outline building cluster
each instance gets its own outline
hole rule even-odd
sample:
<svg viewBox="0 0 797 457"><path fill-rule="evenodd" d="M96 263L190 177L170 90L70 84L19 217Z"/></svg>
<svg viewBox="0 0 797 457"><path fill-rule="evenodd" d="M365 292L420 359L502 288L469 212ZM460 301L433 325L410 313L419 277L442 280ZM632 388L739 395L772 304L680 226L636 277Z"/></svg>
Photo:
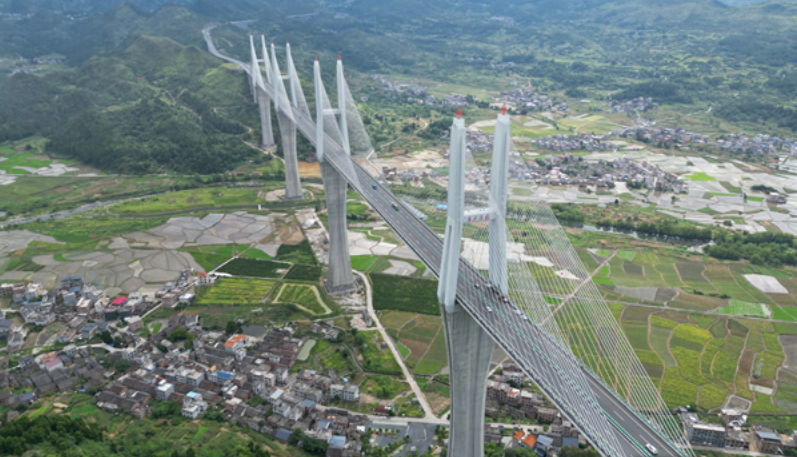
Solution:
<svg viewBox="0 0 797 457"><path fill-rule="evenodd" d="M531 392L522 388L528 380L526 376L519 367L513 363L505 363L502 367L502 374L494 376L488 380L486 391L487 400L485 414L489 417L497 417L504 414L518 418L529 418L545 423L552 423L561 417L558 411L554 408L549 407L544 397L540 394ZM557 426L553 425L549 430L558 430ZM577 432L574 436L578 436Z"/></svg>
<svg viewBox="0 0 797 457"><path fill-rule="evenodd" d="M631 100L610 100L606 102L607 107L604 112L611 113L629 113L633 111L641 112L659 106L659 104L653 102L652 98L648 97L638 97Z"/></svg>
<svg viewBox="0 0 797 457"><path fill-rule="evenodd" d="M609 152L617 150L617 145L606 140L610 139L610 135L597 135L590 133L579 133L571 135L564 134L550 135L531 140L530 144L538 148L560 152L586 150L592 152Z"/></svg>
<svg viewBox="0 0 797 457"><path fill-rule="evenodd" d="M512 420L531 419L548 425L543 433L530 433L517 428L513 430L512 440L506 445L506 449L531 449L540 457L555 455L563 447L578 447L580 442L585 442L571 422L563 418L557 409L550 407L543 396L524 389L528 379L521 369L513 363L504 363L500 375L494 375L487 383L487 399L485 413L488 417L498 418L505 415L510 416ZM503 426L486 425L485 430L485 442L502 443L504 434Z"/></svg>
<svg viewBox="0 0 797 457"><path fill-rule="evenodd" d="M683 144L689 143L702 144L707 144L711 141L708 136L688 131L680 127L676 128L655 127L649 123L642 123L640 124L634 124L633 126L614 129L609 133L610 137L627 138L634 138L653 143L666 143L670 144L674 143Z"/></svg>
<svg viewBox="0 0 797 457"><path fill-rule="evenodd" d="M82 340L89 340L109 328L111 324L118 321L126 323L128 332L134 332L143 328L142 315L152 308L154 302L140 293L110 297L106 295L105 291L92 284L85 282L83 275L64 277L57 286L51 290L45 289L40 283L30 282L8 283L0 284L0 296L10 296L14 306L22 318L25 325L14 325L11 320L0 319L0 338L8 339L8 350L13 351L20 349L24 344L27 334L26 326L45 327L57 321L65 323L58 331L56 337L59 344L66 344ZM182 285L173 287L184 292L192 271L185 270L178 281ZM161 298L168 299L168 293Z"/></svg>
<svg viewBox="0 0 797 457"><path fill-rule="evenodd" d="M89 348L79 348L74 345L69 345L57 352L52 352L36 355L27 355L17 359L17 370L4 370L0 378L0 400L7 408L14 408L22 404L31 404L43 395L53 391L62 393L79 391L83 392L98 388L107 382L114 373L98 362Z"/></svg>
<svg viewBox="0 0 797 457"><path fill-rule="evenodd" d="M35 57L31 60L37 64L59 64L63 63L63 59L56 57Z"/></svg>
<svg viewBox="0 0 797 457"><path fill-rule="evenodd" d="M489 68L493 69L502 70L516 66L516 63L511 61L506 61L508 62L490 62L489 67Z"/></svg>
<svg viewBox="0 0 797 457"><path fill-rule="evenodd" d="M209 286L213 285L216 279L216 275L208 275L204 272L200 272L197 282L192 281L192 277L194 273L194 269L186 269L181 271L179 278L175 281L170 281L165 283L162 289L156 292L155 297L161 300L164 307L174 307L181 303L188 304L193 300L194 295L186 291L194 284L200 286Z"/></svg>
<svg viewBox="0 0 797 457"><path fill-rule="evenodd" d="M635 162L623 157L613 161L602 160L597 162L583 162L578 158L568 153L562 155L538 159L534 161L520 161L517 156L510 159L510 176L520 180L530 180L539 185L565 185L594 186L598 188L613 188L617 182L624 182L631 187L642 187L659 191L665 191L677 193L688 193L689 187L687 183L677 175L647 161Z"/></svg>
<svg viewBox="0 0 797 457"><path fill-rule="evenodd" d="M112 412L124 411L139 419L152 413L152 400L177 403L183 416L193 420L210 410L223 414L226 421L239 422L258 431L272 435L279 441L287 442L295 429L300 428L308 437L328 442L338 455L355 455L359 450L359 440L365 433L368 423L367 417L324 406L333 401L360 402L359 387L339 378L333 369L324 374L309 370L290 374L298 354L307 339L294 337L294 330L289 327L267 331L260 338L239 334L230 336L203 330L198 324L197 316L179 314L171 317L165 327L151 338L151 343L126 348L118 354L131 363L131 368L94 396L99 408ZM179 329L193 335L192 350L185 350L169 340L169 335ZM338 334L315 323L312 332L333 340ZM154 348L165 346L166 352Z"/></svg>
<svg viewBox="0 0 797 457"><path fill-rule="evenodd" d="M788 448L793 452L797 449L797 431L793 431L790 435L781 434L768 427L759 425L752 425L746 428L747 416L735 409L722 409L718 415L720 423L707 423L701 420L696 414L680 411L685 425L689 441L695 445L750 451L768 454L784 454Z"/></svg>
<svg viewBox="0 0 797 457"><path fill-rule="evenodd" d="M408 84L396 84L382 76L374 74L369 78L383 85L382 92L391 93L394 98L398 98L408 103L421 104L432 106L457 107L467 106L475 100L467 95L457 94L452 94L445 97L441 100L432 95L427 93L425 89Z"/></svg>
<svg viewBox="0 0 797 457"><path fill-rule="evenodd" d="M578 433L572 425L567 421L560 418L555 420L554 424L546 432L537 434L525 431L519 428L512 429L512 438L506 445L506 449L531 449L538 457L556 456L563 447L579 447L580 441L578 437ZM485 427L485 442L500 443L504 442L504 434L503 426L491 426L489 425ZM554 427L557 427L554 432Z"/></svg>
<svg viewBox="0 0 797 457"><path fill-rule="evenodd" d="M541 95L528 88L518 88L510 91L502 91L499 97L496 98L496 101L502 103L512 103L517 109L538 110L553 110L554 108L558 111L565 112L567 108L566 102L556 105L545 95Z"/></svg>
<svg viewBox="0 0 797 457"><path fill-rule="evenodd" d="M744 132L740 133L718 138L716 142L716 147L722 150L745 153L749 152L755 155L774 154L783 151L793 154L797 154L797 142L790 138L784 140L777 137L764 134L757 134L751 138Z"/></svg>

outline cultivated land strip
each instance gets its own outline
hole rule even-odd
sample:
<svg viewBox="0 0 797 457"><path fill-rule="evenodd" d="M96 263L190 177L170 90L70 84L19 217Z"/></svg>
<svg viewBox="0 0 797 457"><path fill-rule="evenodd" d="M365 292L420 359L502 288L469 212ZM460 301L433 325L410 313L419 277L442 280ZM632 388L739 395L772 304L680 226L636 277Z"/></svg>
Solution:
<svg viewBox="0 0 797 457"><path fill-rule="evenodd" d="M424 412L424 420L437 420L436 416L427 401L415 379L406 366L401 355L392 338L387 332L376 314L373 307L373 298L371 285L366 275L362 272L354 271L362 279L366 289L366 300L368 313L378 329L400 367L404 375L405 379L409 384Z"/></svg>

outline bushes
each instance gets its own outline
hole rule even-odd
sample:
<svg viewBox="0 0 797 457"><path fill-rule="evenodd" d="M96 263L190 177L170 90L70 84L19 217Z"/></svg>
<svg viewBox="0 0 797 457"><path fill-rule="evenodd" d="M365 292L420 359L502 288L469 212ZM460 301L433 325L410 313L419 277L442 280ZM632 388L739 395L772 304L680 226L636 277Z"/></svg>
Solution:
<svg viewBox="0 0 797 457"><path fill-rule="evenodd" d="M81 418L73 418L63 415L51 415L43 414L32 420L24 416L4 425L0 432L0 455L22 455L33 446L48 442L58 449L60 454L86 441L103 441L103 429L95 423L88 424Z"/></svg>
<svg viewBox="0 0 797 457"><path fill-rule="evenodd" d="M396 310L431 315L440 315L440 311L437 296L437 281L373 273L370 276L373 286L374 308L378 310Z"/></svg>

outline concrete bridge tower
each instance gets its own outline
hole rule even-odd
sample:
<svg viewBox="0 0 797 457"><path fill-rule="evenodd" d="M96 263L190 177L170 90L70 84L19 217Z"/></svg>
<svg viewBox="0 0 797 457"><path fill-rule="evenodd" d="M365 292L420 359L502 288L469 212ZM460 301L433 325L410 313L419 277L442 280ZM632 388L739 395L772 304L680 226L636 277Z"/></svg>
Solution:
<svg viewBox="0 0 797 457"><path fill-rule="evenodd" d="M261 145L264 148L270 148L275 146L272 124L271 111L271 99L265 90L258 90L257 102L259 106L262 136ZM270 61L264 35L261 35L261 50L263 58L258 62L262 62L265 68L266 80L269 84L273 84L273 72L271 68ZM262 80L262 74L260 74L259 67L253 63L253 68L258 68L257 72Z"/></svg>
<svg viewBox="0 0 797 457"><path fill-rule="evenodd" d="M441 269L438 287L438 297L441 305L450 371L451 395L451 424L449 442L449 455L460 457L482 457L484 450L483 432L487 377L494 341L456 301L462 231L467 216L488 213L490 220L489 235L490 264L489 269L491 281L504 293L508 292L505 225L507 176L508 166L509 117L504 109L500 115L496 126L490 204L487 209L466 212L464 202L466 141L465 122L459 109L451 130L451 140L449 154L449 176L447 220Z"/></svg>
<svg viewBox="0 0 797 457"><path fill-rule="evenodd" d="M285 165L285 201L294 201L304 199L298 170L297 143L297 128L290 106L297 106L296 98L289 99L285 89L284 80L290 80L290 74L284 76L280 70L276 55L275 47L272 41L271 46L271 55L272 83L275 89L274 103L276 109L282 142ZM286 51L290 56L290 48L288 44ZM291 82L290 86L293 90L294 86Z"/></svg>
<svg viewBox="0 0 797 457"><path fill-rule="evenodd" d="M345 97L342 60L337 59L338 109L327 107L327 99L321 76L320 65L316 57L314 65L314 74L316 109L317 157L321 167L327 205L330 243L328 277L326 285L328 293L339 293L357 289L352 269L348 245L346 204L347 196L347 181L326 160L324 154L325 134L325 116L339 114L340 124L340 134L342 146L347 155L351 155L348 137Z"/></svg>

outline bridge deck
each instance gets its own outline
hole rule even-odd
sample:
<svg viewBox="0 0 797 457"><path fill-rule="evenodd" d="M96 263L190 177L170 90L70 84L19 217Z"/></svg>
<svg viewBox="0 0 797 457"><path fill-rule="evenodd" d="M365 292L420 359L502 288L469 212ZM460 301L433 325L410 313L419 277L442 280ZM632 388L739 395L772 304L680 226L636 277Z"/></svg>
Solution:
<svg viewBox="0 0 797 457"><path fill-rule="evenodd" d="M475 268L461 258L459 267L458 302L498 344L560 408L561 413L582 431L589 441L605 455L644 456L650 453L643 447L647 443L654 445L661 456L679 456L685 454L614 392L603 384L591 371L580 364L570 352L529 319L523 319L515 312L517 308L510 303L505 303L486 286L487 282ZM328 137L325 144L327 160L371 206L414 252L435 276L439 276L443 246L441 238L424 223L404 208L395 211L392 204L398 200L369 173L347 155L339 145ZM579 411L567 409L566 402L560 401L562 388L578 391L585 403L590 403L617 432L620 449L615 449L606 437L590 433L589 418L580 417ZM291 114L298 128L312 143L316 143L315 122L298 109L292 107ZM575 363L589 382L588 391L582 391L560 366ZM250 66L240 61L224 56L217 51L210 37L208 28L203 33L211 53L250 72ZM273 97L273 88L267 83L261 89Z"/></svg>

